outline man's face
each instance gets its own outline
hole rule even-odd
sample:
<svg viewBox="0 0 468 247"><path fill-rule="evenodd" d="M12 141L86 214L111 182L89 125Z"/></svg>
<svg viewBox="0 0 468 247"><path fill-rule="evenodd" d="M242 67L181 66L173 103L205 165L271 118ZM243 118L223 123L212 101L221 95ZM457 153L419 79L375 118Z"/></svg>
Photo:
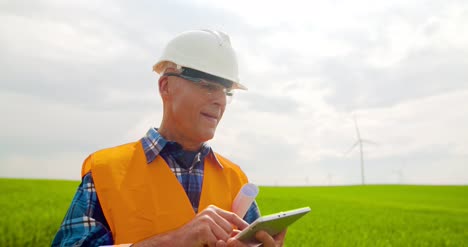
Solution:
<svg viewBox="0 0 468 247"><path fill-rule="evenodd" d="M176 134L193 142L197 142L201 143L209 140L213 138L218 124L222 118L226 105L226 94L221 90L216 90L203 87L198 84L179 77L172 76L168 76L167 79L168 80L169 96L166 101L168 107L169 123L173 125L171 128L178 132Z"/></svg>

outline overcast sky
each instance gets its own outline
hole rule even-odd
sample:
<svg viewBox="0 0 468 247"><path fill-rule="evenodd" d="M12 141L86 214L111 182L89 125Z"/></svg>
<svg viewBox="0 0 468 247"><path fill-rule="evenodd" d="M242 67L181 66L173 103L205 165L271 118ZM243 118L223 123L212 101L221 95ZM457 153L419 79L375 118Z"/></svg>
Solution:
<svg viewBox="0 0 468 247"><path fill-rule="evenodd" d="M0 177L50 178L79 180L82 161L91 153L97 150L137 140L151 127L159 127L162 105L157 89L157 75L151 71L167 41L180 32L193 29L217 29L227 32L238 54L241 81L250 91L237 93L227 109L211 144L214 149L240 165L254 183L266 185L298 185L359 184L361 180L359 148L346 153L357 140L353 119L355 115L363 139L369 140L377 144L364 143L365 178L368 183L468 184L468 1L454 1L370 1L227 1L210 0L190 1L44 1L0 0Z"/></svg>

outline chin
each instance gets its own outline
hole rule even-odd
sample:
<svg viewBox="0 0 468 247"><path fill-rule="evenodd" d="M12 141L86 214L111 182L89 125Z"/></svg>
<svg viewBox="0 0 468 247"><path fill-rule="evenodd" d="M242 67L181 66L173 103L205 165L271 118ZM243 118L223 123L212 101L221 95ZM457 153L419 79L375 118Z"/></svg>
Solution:
<svg viewBox="0 0 468 247"><path fill-rule="evenodd" d="M214 138L215 133L215 129L207 129L209 130L204 130L204 131L200 133L199 137L200 137L201 142L205 142L210 140Z"/></svg>

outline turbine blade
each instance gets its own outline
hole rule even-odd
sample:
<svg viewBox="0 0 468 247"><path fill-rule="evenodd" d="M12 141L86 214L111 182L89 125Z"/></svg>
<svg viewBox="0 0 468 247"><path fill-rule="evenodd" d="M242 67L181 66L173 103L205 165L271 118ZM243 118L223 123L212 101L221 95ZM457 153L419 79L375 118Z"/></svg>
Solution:
<svg viewBox="0 0 468 247"><path fill-rule="evenodd" d="M379 144L373 141L365 139L361 139L362 142L365 143L371 144L374 145L379 145Z"/></svg>
<svg viewBox="0 0 468 247"><path fill-rule="evenodd" d="M356 133L358 140L361 140L359 128L357 122L356 116L354 114L353 116L353 121L354 119Z"/></svg>
<svg viewBox="0 0 468 247"><path fill-rule="evenodd" d="M359 143L359 140L355 142L351 147L352 148L348 148L350 149L344 153L343 156L347 155L347 154L353 150Z"/></svg>

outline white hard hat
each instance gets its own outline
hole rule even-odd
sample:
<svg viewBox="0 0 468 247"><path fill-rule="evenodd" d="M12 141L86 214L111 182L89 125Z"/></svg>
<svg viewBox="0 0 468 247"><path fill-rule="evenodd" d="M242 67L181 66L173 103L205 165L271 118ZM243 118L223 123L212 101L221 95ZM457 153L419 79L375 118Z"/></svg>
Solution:
<svg viewBox="0 0 468 247"><path fill-rule="evenodd" d="M232 89L247 89L245 86L239 83L238 66L236 55L231 45L230 40L228 35L220 31L204 30L197 30L184 32L178 35L168 43L163 51L162 55L158 62L153 66L153 70L159 74L163 73L165 62L171 62L181 66L201 71L233 82Z"/></svg>

